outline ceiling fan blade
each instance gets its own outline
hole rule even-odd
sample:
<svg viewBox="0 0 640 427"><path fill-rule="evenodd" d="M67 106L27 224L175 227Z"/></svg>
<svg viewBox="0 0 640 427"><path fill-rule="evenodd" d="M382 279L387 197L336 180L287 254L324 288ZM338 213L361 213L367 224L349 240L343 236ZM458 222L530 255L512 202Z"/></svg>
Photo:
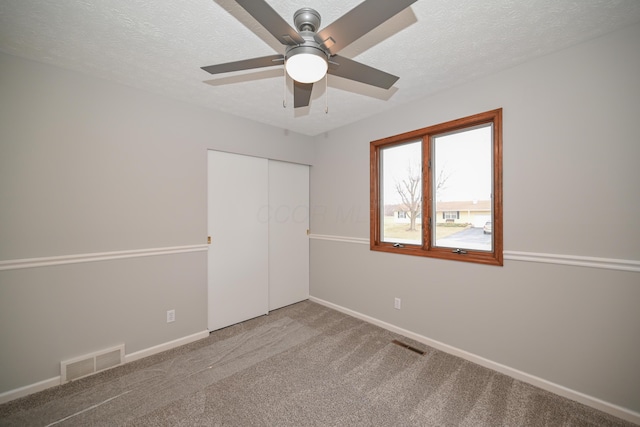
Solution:
<svg viewBox="0 0 640 427"><path fill-rule="evenodd" d="M373 29L409 6L418 0L366 0L320 31L314 36L316 41L320 44L324 44L329 51L331 55L335 55L337 52Z"/></svg>
<svg viewBox="0 0 640 427"><path fill-rule="evenodd" d="M304 107L308 106L310 101L313 83L301 83L294 80L294 108Z"/></svg>
<svg viewBox="0 0 640 427"><path fill-rule="evenodd" d="M329 65L328 73L334 75L385 89L389 89L400 78L393 75L372 67L347 58L336 55L331 58Z"/></svg>
<svg viewBox="0 0 640 427"><path fill-rule="evenodd" d="M290 26L273 8L263 0L236 0L236 2L258 21L263 27L284 45L295 45L304 43L304 40L295 29Z"/></svg>
<svg viewBox="0 0 640 427"><path fill-rule="evenodd" d="M212 74L217 74L230 72L250 69L281 65L284 61L284 56L279 54L273 55L232 62L208 66L200 67L204 70Z"/></svg>

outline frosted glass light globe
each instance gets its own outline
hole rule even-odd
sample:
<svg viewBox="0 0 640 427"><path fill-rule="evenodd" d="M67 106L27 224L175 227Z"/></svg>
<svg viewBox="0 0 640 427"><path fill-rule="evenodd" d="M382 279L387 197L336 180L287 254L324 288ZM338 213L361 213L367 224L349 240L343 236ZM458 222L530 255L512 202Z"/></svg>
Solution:
<svg viewBox="0 0 640 427"><path fill-rule="evenodd" d="M287 72L292 79L301 83L313 83L318 81L324 77L328 68L328 63L322 56L312 53L300 53L290 56L287 60L285 66Z"/></svg>

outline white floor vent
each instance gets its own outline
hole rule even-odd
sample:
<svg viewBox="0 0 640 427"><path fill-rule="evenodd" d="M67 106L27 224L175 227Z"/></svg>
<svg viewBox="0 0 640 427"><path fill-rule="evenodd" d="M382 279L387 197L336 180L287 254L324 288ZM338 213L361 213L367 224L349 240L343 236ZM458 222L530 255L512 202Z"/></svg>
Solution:
<svg viewBox="0 0 640 427"><path fill-rule="evenodd" d="M74 380L105 370L119 365L123 363L124 355L124 343L122 345L85 355L72 359L61 362L61 383L65 383Z"/></svg>

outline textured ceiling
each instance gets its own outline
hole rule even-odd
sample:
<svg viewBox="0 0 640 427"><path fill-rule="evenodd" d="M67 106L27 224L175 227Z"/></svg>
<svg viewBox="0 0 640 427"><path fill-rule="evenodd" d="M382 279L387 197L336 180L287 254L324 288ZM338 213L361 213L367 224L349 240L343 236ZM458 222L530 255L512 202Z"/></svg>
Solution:
<svg viewBox="0 0 640 427"><path fill-rule="evenodd" d="M315 85L310 106L294 110L290 81L285 91L282 66L245 72L213 76L201 70L202 66L285 52L284 48L245 11L232 0L0 0L0 51L82 72L176 99L270 124L307 135L316 135L442 90L506 68L640 21L640 0L421 0L342 50L341 55L399 76L399 81L388 91L332 76L328 77L328 94L322 82ZM362 0L267 0L292 25L293 13L301 7L312 7L322 14L321 29L357 5ZM289 106L282 108L285 95ZM324 114L327 100L330 112Z"/></svg>

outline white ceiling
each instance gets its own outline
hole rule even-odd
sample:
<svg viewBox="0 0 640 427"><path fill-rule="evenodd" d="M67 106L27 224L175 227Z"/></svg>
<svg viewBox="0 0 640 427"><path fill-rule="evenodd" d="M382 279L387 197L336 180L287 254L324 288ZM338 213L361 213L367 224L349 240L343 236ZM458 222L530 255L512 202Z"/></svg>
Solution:
<svg viewBox="0 0 640 427"><path fill-rule="evenodd" d="M285 91L282 66L253 71L213 76L201 70L202 66L285 52L284 48L245 11L231 0L0 0L0 51L93 75L158 94L255 120L307 135L317 135L408 102L475 79L640 21L640 0L419 0L408 8L341 51L341 55L399 76L399 81L388 91L332 76L328 78L328 111L325 115L325 88L322 81L315 85L310 106L294 110L290 80L286 93L288 108L282 108ZM292 26L293 13L301 7L312 7L322 14L322 29L358 4L362 0L266 0Z"/></svg>

